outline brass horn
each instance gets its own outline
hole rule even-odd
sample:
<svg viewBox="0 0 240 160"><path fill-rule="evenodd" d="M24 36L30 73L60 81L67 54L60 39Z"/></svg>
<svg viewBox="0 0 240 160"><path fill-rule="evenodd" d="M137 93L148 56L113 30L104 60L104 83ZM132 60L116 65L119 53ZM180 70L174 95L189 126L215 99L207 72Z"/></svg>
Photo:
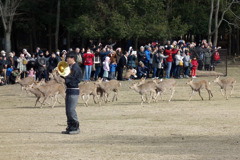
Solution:
<svg viewBox="0 0 240 160"><path fill-rule="evenodd" d="M58 73L62 76L64 77L69 75L71 71L69 66L67 62L63 61L60 61L57 66Z"/></svg>

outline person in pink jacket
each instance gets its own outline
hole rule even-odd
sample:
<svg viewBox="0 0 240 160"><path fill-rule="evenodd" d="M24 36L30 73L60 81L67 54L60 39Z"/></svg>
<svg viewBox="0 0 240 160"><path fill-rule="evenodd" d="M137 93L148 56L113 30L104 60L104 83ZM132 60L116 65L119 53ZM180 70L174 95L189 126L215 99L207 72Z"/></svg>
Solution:
<svg viewBox="0 0 240 160"><path fill-rule="evenodd" d="M191 74L192 78L196 78L196 70L198 66L198 63L196 57L195 57L191 60L192 66L192 70Z"/></svg>

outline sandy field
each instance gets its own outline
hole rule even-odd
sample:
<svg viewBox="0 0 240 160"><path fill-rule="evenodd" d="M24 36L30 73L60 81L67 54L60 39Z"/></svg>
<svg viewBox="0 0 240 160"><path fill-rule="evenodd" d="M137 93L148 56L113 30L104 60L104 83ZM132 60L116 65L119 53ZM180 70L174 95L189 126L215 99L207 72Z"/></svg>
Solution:
<svg viewBox="0 0 240 160"><path fill-rule="evenodd" d="M240 75L239 66L229 66L228 74L237 80L233 96L227 100L221 95L219 86L211 82L211 87L214 98L209 102L206 90L201 91L205 101L202 101L197 93L193 97L191 102L188 101L191 91L190 87L186 85L187 79L183 79L177 80L178 83L175 94L171 102L166 101L170 95L169 91L163 95L163 101L159 97L157 103L140 105L140 95L128 87L133 83L129 81L122 82L117 102L112 102L104 104L100 107L94 104L92 98L89 103L89 107L85 107L81 99L79 99L77 110L80 125L81 133L77 135L62 135L61 131L65 130L66 126L66 118L65 113L64 100L61 99L62 104L57 104L54 109L47 105L40 109L39 107L33 108L36 98L21 91L19 85L11 85L0 87L0 160L7 160L95 160L161 160L231 160L240 159ZM207 79L212 81L215 77L202 77L195 80Z"/></svg>

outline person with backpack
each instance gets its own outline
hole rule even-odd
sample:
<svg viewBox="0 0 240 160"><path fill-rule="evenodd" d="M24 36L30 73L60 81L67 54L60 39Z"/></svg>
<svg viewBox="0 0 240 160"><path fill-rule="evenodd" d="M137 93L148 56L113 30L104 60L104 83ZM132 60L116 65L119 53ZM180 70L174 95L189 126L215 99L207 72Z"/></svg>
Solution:
<svg viewBox="0 0 240 160"><path fill-rule="evenodd" d="M87 50L87 51L83 56L84 60L85 72L85 76L84 80L86 81L90 81L91 73L92 70L93 60L94 55L91 51L89 47Z"/></svg>

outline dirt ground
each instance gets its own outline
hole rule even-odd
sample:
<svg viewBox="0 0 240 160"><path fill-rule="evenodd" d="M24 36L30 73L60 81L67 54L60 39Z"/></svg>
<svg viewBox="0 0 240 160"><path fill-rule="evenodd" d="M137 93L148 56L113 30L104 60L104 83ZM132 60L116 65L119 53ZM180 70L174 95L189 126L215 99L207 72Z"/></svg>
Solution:
<svg viewBox="0 0 240 160"><path fill-rule="evenodd" d="M128 159L145 160L206 160L225 160L240 159L240 84L240 75L239 66L231 66L228 71L229 76L236 78L237 82L233 96L227 100L221 95L219 85L211 83L212 92L214 97L210 102L207 98L207 92L203 91L204 102L201 100L198 94L195 94L191 102L188 101L191 91L190 87L186 85L187 79L177 80L178 84L172 101L168 103L169 92L163 95L164 101L159 98L157 103L140 105L140 95L134 91L129 89L132 82L126 81L122 82L117 102L104 104L100 107L94 104L91 98L88 108L83 106L83 102L79 99L77 110L80 125L81 133L77 135L62 135L60 132L66 128L66 120L64 104L62 99L62 104L57 104L55 108L47 106L34 108L35 96L26 96L26 92L21 92L19 85L12 85L0 87L0 160L16 160L20 159L25 160L50 160L54 159L63 160L69 159L74 160L124 160ZM207 79L212 81L214 77L204 77L194 80Z"/></svg>

